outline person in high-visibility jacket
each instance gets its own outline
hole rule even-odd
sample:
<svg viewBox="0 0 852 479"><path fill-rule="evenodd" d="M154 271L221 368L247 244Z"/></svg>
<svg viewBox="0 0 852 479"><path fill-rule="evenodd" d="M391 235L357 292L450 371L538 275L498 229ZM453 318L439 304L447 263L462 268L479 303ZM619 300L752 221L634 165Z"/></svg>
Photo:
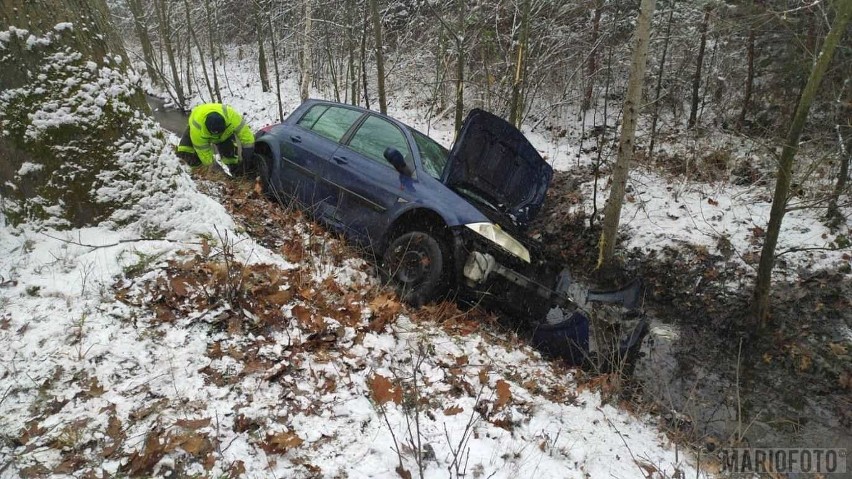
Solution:
<svg viewBox="0 0 852 479"><path fill-rule="evenodd" d="M181 139L177 149L178 156L192 166L208 166L212 164L214 156L213 151L214 146L218 151L224 164L231 166L241 164L241 158L243 167L253 158L255 138L253 133L243 119L239 112L227 105L218 103L208 103L193 107L188 120L188 126Z"/></svg>

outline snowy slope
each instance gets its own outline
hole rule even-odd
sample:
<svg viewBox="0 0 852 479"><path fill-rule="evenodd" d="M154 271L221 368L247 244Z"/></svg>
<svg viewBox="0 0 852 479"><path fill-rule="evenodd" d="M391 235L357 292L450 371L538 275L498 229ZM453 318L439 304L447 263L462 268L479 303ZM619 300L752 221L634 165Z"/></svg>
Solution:
<svg viewBox="0 0 852 479"><path fill-rule="evenodd" d="M414 321L397 302L376 292L360 261L342 259L318 265L315 257L303 254L301 263L263 247L234 229L234 222L223 208L182 181L180 194L192 199L192 206L154 218L167 233L164 240L140 241L136 233L95 228L58 233L5 228L0 233L0 245L9 253L0 260L2 316L0 320L0 424L4 478L45 473L165 474L170 470L215 476L245 472L246 477L394 477L401 457L405 469L415 471L407 424L417 403L424 451L425 477L445 477L455 452L465 459L459 469L484 477L642 477L646 468L671 476L677 468L693 476L687 461L651 424L602 403L600 395L577 389L570 373L553 367L527 348L472 326L459 329L422 318L441 311L422 311ZM187 308L204 296L193 274L217 264L232 248L235 258L269 281L271 271L279 271L280 291L297 290L278 306L281 323L259 335L251 328L253 313L234 316L235 306L217 301L211 309ZM407 391L402 399L383 399L379 376ZM294 227L290 240L316 245L316 232L310 228ZM164 315L161 304L168 304L172 314ZM338 307L350 312L344 317L334 312ZM221 314L232 314L223 328ZM394 441L401 443L398 457Z"/></svg>
<svg viewBox="0 0 852 479"><path fill-rule="evenodd" d="M600 395L577 386L571 372L549 363L511 337L480 326L487 318L466 316L448 304L410 312L381 289L363 261L340 253L346 247L291 212L281 212L249 192L245 204L268 209L271 220L292 221L271 250L254 241L215 199L199 192L167 147L159 159L163 168L178 170L173 192L175 200L141 211L146 231L93 228L60 232L2 226L0 238L0 308L0 477L152 475L202 475L213 477L397 477L422 468L424 477L541 477L671 477L679 473L696 477L691 461L646 419L605 404ZM228 100L256 126L270 121L275 113L274 98L250 87ZM296 104L293 85L287 85L288 110Z"/></svg>

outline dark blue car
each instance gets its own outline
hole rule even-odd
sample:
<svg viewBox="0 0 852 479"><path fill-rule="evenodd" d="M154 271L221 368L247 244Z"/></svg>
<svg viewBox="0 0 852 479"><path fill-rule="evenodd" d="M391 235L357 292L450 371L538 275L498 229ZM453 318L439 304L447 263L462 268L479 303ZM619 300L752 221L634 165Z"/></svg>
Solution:
<svg viewBox="0 0 852 479"><path fill-rule="evenodd" d="M451 152L422 133L388 116L353 106L325 101L307 100L282 123L259 131L256 150L267 160L263 172L270 195L282 193L295 198L322 221L372 250L407 301L418 305L440 296L451 288L474 300L483 300L510 312L541 317L550 309L557 272L538 256L535 245L527 240L523 231L542 205L553 170L515 127L488 112L474 109L467 118Z"/></svg>
<svg viewBox="0 0 852 479"><path fill-rule="evenodd" d="M589 350L588 320L579 311L557 324L545 324L544 317L556 306L575 306L568 294L568 277L545 259L536 243L526 237L525 230L540 209L554 171L516 127L490 113L476 109L470 112L451 151L418 131L390 117L350 105L308 99L281 124L265 127L257 133L256 150L262 160L258 169L269 197L293 197L317 218L371 251L405 300L418 306L452 291L462 300L488 305L532 324L541 323L533 340L545 349L578 362ZM587 295L586 299L625 303L625 295L637 296L634 289Z"/></svg>

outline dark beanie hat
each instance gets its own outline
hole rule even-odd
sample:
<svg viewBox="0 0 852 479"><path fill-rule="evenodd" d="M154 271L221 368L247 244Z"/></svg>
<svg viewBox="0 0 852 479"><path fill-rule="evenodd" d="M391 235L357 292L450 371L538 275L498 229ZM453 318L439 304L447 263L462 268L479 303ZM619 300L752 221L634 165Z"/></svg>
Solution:
<svg viewBox="0 0 852 479"><path fill-rule="evenodd" d="M225 131L226 127L225 119L220 113L213 112L208 114L205 120L205 125L208 131L214 134L219 134Z"/></svg>

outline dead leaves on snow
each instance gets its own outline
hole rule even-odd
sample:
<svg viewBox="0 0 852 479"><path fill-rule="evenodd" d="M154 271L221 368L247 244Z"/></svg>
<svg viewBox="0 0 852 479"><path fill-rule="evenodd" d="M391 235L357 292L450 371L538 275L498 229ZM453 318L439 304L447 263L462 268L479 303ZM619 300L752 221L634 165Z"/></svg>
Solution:
<svg viewBox="0 0 852 479"><path fill-rule="evenodd" d="M175 423L175 425L185 429L195 430L209 426L211 422L211 418L201 418L199 419L178 419Z"/></svg>
<svg viewBox="0 0 852 479"><path fill-rule="evenodd" d="M291 431L286 432L281 432L273 434L268 434L260 446L267 454L284 454L291 449L296 448L302 445L304 441L295 433Z"/></svg>
<svg viewBox="0 0 852 479"><path fill-rule="evenodd" d="M117 417L114 404L100 410L100 414L108 414L107 425L102 431L102 439L94 442L88 429L90 422L89 418L81 418L60 428L52 428L53 435L36 443L36 439L48 436L50 432L35 421L29 422L21 432L20 443L29 447L46 446L60 452L59 463L51 470L40 464L35 464L20 470L22 477L44 477L51 474L71 474L82 473L82 477L107 477L99 473L99 458L121 460L120 450L125 446L127 435L123 422ZM150 477L162 459L172 453L183 454L197 461L207 470L211 470L215 463L215 443L205 434L198 431L210 425L210 418L178 419L171 428L156 426L145 436L141 446L122 461L119 471L132 477ZM79 453L83 447L90 449L97 445L102 448L95 455Z"/></svg>
<svg viewBox="0 0 852 479"><path fill-rule="evenodd" d="M400 404L403 398L403 392L402 388L395 384L389 379L379 374L373 374L368 381L368 385L371 397L376 404L383 405L389 402Z"/></svg>
<svg viewBox="0 0 852 479"><path fill-rule="evenodd" d="M373 312L373 317L369 323L368 330L375 332L380 332L384 330L386 325L395 320L402 308L401 303L394 297L389 294L382 294L373 299L369 304L370 308Z"/></svg>
<svg viewBox="0 0 852 479"><path fill-rule="evenodd" d="M211 470L215 463L214 443L206 435L193 431L185 432L165 431L161 428L155 428L147 434L141 449L132 453L128 461L119 468L120 472L136 477L149 475L154 472L154 468L166 455L180 450L201 462L205 470Z"/></svg>
<svg viewBox="0 0 852 479"><path fill-rule="evenodd" d="M495 410L501 409L507 405L512 400L512 396L511 389L508 382L501 379L497 381L495 391L496 391Z"/></svg>
<svg viewBox="0 0 852 479"><path fill-rule="evenodd" d="M459 414L463 412L463 408L459 406L455 405L457 406L452 406L448 408L444 409L443 414L446 416L453 416Z"/></svg>

